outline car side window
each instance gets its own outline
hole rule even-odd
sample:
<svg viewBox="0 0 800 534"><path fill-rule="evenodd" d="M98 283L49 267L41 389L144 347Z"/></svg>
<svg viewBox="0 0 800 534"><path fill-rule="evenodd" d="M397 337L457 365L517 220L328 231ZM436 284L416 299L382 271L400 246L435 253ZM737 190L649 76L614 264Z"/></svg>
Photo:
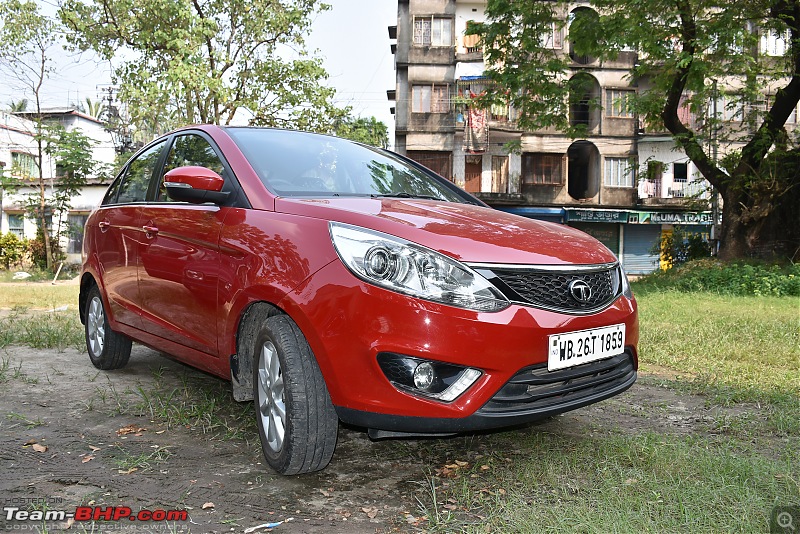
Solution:
<svg viewBox="0 0 800 534"><path fill-rule="evenodd" d="M214 171L226 179L225 167L216 151L205 138L194 134L176 136L164 166L164 174L173 169L184 166L200 166ZM171 201L167 193L162 176L159 184L157 202L167 202Z"/></svg>
<svg viewBox="0 0 800 534"><path fill-rule="evenodd" d="M101 205L108 205L116 203L117 195L121 181L122 181L123 176L121 173L112 183L103 198Z"/></svg>
<svg viewBox="0 0 800 534"><path fill-rule="evenodd" d="M160 156L166 142L165 140L153 146L138 156L134 160L129 163L127 171L119 188L117 203L124 203L145 202L148 188Z"/></svg>

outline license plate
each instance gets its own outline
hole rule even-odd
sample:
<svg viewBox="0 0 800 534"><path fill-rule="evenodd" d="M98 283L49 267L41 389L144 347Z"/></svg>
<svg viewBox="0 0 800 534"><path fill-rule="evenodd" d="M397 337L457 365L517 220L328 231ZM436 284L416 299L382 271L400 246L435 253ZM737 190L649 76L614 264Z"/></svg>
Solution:
<svg viewBox="0 0 800 534"><path fill-rule="evenodd" d="M625 323L611 326L572 332L550 335L548 343L548 370L552 371L571 367L621 354L624 350L625 330Z"/></svg>

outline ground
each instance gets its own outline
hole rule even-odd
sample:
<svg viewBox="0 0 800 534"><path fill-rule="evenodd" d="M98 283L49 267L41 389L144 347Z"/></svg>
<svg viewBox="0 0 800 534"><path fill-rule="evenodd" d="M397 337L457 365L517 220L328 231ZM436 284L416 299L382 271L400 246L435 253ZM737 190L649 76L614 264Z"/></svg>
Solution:
<svg viewBox="0 0 800 534"><path fill-rule="evenodd" d="M262 461L251 405L232 402L228 383L190 368L137 344L127 368L112 372L96 371L85 352L69 349L62 351L10 346L0 350L3 365L0 383L0 500L7 506L45 498L51 510L73 510L77 505L128 506L134 509L181 509L189 512L189 521L161 526L169 532L236 532L268 522L290 520L273 529L277 532L388 532L424 528L418 496L427 479L457 467L456 460L478 461L485 454L494 454L490 433L445 439L370 441L362 429L340 427L338 446L330 466L317 474L289 477L276 476ZM616 432L705 433L728 415L735 416L758 406L739 405L729 408L708 405L704 398L660 387L658 373L642 377L628 392L604 402L532 425L503 432L513 434L547 433L568 437L612 429ZM75 524L70 531L96 532L90 524ZM777 441L766 447L782 447Z"/></svg>

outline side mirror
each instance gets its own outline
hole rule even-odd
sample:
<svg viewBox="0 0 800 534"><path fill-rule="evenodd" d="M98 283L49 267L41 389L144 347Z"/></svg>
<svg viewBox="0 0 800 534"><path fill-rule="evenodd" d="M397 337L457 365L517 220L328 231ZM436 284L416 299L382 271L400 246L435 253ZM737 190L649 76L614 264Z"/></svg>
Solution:
<svg viewBox="0 0 800 534"><path fill-rule="evenodd" d="M183 166L171 170L164 175L164 184L169 195L173 200L195 203L211 202L219 205L226 200L230 193L221 191L224 184L224 179L214 171L201 166Z"/></svg>

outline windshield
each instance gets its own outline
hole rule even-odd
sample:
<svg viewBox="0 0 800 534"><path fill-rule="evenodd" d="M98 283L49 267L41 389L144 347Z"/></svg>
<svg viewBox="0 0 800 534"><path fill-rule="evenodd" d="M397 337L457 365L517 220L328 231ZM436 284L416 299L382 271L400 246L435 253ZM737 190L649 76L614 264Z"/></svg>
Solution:
<svg viewBox="0 0 800 534"><path fill-rule="evenodd" d="M323 135L283 130L233 127L226 130L237 144L267 188L279 196L294 197L368 196L379 197L421 198L464 203L479 203L453 185L429 171L421 169L391 153L356 144L347 140Z"/></svg>

